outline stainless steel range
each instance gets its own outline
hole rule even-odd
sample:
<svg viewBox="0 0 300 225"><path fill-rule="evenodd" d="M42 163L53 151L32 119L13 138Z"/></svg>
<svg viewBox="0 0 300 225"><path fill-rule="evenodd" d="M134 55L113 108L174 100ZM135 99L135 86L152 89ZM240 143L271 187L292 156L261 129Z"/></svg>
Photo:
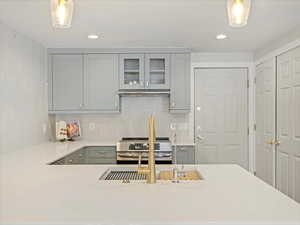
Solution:
<svg viewBox="0 0 300 225"><path fill-rule="evenodd" d="M125 137L127 138L122 138L122 140L117 143L117 163L120 164L137 163L138 161L139 154L142 154L142 160L145 164L146 163L148 159L148 138L141 137L137 138L138 137L131 137L133 138ZM156 163L167 164L172 164L173 155L171 143L168 137L158 137L157 139L156 137L155 149Z"/></svg>

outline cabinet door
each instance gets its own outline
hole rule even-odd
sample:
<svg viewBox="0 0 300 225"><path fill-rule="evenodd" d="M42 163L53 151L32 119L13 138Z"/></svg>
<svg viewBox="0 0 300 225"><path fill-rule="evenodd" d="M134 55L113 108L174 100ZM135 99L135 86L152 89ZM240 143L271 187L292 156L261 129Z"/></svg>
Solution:
<svg viewBox="0 0 300 225"><path fill-rule="evenodd" d="M195 149L192 145L192 147L188 146L177 146L176 150L177 154L177 164L195 164ZM174 162L172 163L176 163L175 159L173 160ZM176 155L174 154L173 154L174 156ZM174 146L173 149L174 151Z"/></svg>
<svg viewBox="0 0 300 225"><path fill-rule="evenodd" d="M82 108L83 96L83 55L53 55L52 58L53 68L52 66L53 92L53 109L58 111L79 110Z"/></svg>
<svg viewBox="0 0 300 225"><path fill-rule="evenodd" d="M87 147L86 150L87 157L86 158L86 163L89 164L116 164L116 151L115 147L109 146L104 146L98 147L100 146L96 146L92 147Z"/></svg>
<svg viewBox="0 0 300 225"><path fill-rule="evenodd" d="M144 87L144 54L121 54L120 57L120 89L143 89Z"/></svg>
<svg viewBox="0 0 300 225"><path fill-rule="evenodd" d="M85 110L106 111L119 111L119 97L117 93L119 84L118 77L118 54L90 54L85 57L86 72L84 77L85 83L85 102L84 106Z"/></svg>
<svg viewBox="0 0 300 225"><path fill-rule="evenodd" d="M170 105L170 111L174 113L189 112L190 110L190 58L190 54L173 54L171 57L171 82Z"/></svg>
<svg viewBox="0 0 300 225"><path fill-rule="evenodd" d="M151 89L168 89L170 88L170 84L169 80L170 76L170 55L168 54L148 54L146 55L145 66L145 87Z"/></svg>

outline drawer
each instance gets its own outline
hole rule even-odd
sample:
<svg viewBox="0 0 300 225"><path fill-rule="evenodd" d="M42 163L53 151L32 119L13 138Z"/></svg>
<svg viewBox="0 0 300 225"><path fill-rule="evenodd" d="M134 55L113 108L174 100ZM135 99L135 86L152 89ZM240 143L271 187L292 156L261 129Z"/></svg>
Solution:
<svg viewBox="0 0 300 225"><path fill-rule="evenodd" d="M82 149L85 151L90 151L94 150L99 151L116 151L116 146L87 146Z"/></svg>
<svg viewBox="0 0 300 225"><path fill-rule="evenodd" d="M116 158L87 158L86 161L87 164L116 164Z"/></svg>
<svg viewBox="0 0 300 225"><path fill-rule="evenodd" d="M87 158L102 158L107 159L116 158L116 152L113 150L89 150L86 152Z"/></svg>

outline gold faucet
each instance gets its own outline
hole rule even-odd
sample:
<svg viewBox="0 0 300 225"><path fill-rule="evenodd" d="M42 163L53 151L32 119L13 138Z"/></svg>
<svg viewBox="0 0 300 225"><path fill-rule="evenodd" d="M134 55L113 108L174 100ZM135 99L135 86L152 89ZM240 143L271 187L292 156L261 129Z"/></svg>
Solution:
<svg viewBox="0 0 300 225"><path fill-rule="evenodd" d="M147 178L147 183L152 184L156 183L156 178L155 159L155 143L156 139L155 134L155 119L153 115L151 115L149 119L149 134L148 143L149 147L148 160L148 166L144 167L141 164L142 159L142 155L141 153L139 154L138 171L139 174L146 174Z"/></svg>

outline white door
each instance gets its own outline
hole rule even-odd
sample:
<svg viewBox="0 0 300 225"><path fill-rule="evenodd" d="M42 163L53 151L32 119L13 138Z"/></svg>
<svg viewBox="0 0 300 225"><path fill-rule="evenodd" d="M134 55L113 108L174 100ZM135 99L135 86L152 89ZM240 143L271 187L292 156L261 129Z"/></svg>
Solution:
<svg viewBox="0 0 300 225"><path fill-rule="evenodd" d="M240 68L210 69L202 69L200 68L195 70L195 134L197 146L196 159L198 163L230 163L239 164L248 170L248 149L247 145L248 141L248 100L247 95L248 91L247 86L247 69Z"/></svg>
<svg viewBox="0 0 300 225"><path fill-rule="evenodd" d="M275 105L276 79L275 72L276 64L275 59L264 62L256 68L256 152L255 156L256 170L256 175L266 182L271 185L275 185L275 137Z"/></svg>
<svg viewBox="0 0 300 225"><path fill-rule="evenodd" d="M278 57L278 106L277 111L278 115L277 120L277 131L278 139L280 143L277 147L277 168L276 166L277 179L276 183L279 190L300 202L300 48L297 48Z"/></svg>

